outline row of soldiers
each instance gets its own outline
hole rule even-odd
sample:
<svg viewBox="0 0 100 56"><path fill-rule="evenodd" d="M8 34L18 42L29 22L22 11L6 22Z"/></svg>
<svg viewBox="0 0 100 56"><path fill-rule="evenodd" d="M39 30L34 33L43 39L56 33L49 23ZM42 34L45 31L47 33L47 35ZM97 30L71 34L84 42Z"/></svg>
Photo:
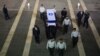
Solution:
<svg viewBox="0 0 100 56"><path fill-rule="evenodd" d="M58 41L55 41L55 39L52 39L48 40L46 48L49 50L50 56L55 56L55 53L58 53L59 56L63 56L64 55L64 51L65 51L67 46L66 45L66 44L61 37Z"/></svg>

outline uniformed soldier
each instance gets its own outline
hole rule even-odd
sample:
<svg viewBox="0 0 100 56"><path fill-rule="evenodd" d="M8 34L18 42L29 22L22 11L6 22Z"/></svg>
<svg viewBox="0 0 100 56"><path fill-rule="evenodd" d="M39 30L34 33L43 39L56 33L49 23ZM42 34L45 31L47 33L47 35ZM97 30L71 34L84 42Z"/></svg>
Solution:
<svg viewBox="0 0 100 56"><path fill-rule="evenodd" d="M49 39L51 40L48 40L46 48L49 50L50 56L54 56L54 51L56 44L56 43L54 39Z"/></svg>
<svg viewBox="0 0 100 56"><path fill-rule="evenodd" d="M61 24L62 22L66 17L67 15L67 11L66 8L63 8L61 12Z"/></svg>
<svg viewBox="0 0 100 56"><path fill-rule="evenodd" d="M77 28L73 28L73 32L72 30L71 35L73 46L74 48L76 46L78 41L78 37L80 36L79 32L75 29Z"/></svg>
<svg viewBox="0 0 100 56"><path fill-rule="evenodd" d="M33 29L33 34L35 38L35 42L39 44L40 42L40 30L38 26L36 24Z"/></svg>
<svg viewBox="0 0 100 56"><path fill-rule="evenodd" d="M3 12L6 20L10 19L8 12L8 10L5 4L4 3Z"/></svg>
<svg viewBox="0 0 100 56"><path fill-rule="evenodd" d="M88 28L88 22L89 16L89 12L86 10L84 14L84 20L83 18L84 22L83 20L83 26L87 28Z"/></svg>
<svg viewBox="0 0 100 56"><path fill-rule="evenodd" d="M63 21L62 25L64 26L64 30L63 34L67 33L69 25L71 25L71 22L69 18L67 16Z"/></svg>
<svg viewBox="0 0 100 56"><path fill-rule="evenodd" d="M79 11L77 14L77 21L79 28L82 23L82 21L81 21L83 17L84 13L84 11Z"/></svg>
<svg viewBox="0 0 100 56"><path fill-rule="evenodd" d="M64 56L64 52L66 49L66 43L62 40L64 39L60 38L56 45L56 47L58 51L59 56Z"/></svg>

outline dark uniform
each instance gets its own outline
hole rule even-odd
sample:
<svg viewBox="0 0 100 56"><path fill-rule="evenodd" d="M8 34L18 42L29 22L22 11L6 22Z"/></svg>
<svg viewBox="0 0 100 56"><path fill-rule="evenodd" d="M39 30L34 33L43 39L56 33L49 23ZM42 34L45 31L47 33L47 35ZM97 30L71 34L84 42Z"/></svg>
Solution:
<svg viewBox="0 0 100 56"><path fill-rule="evenodd" d="M79 11L77 14L77 19L78 25L79 27L82 23L82 21L81 21L83 17L84 13L83 11Z"/></svg>
<svg viewBox="0 0 100 56"><path fill-rule="evenodd" d="M35 38L36 43L40 43L40 31L39 27L35 25L33 29L33 34Z"/></svg>
<svg viewBox="0 0 100 56"><path fill-rule="evenodd" d="M6 20L10 19L7 8L6 8L4 4L3 11L4 15Z"/></svg>
<svg viewBox="0 0 100 56"><path fill-rule="evenodd" d="M61 23L64 19L65 17L66 19L67 13L66 8L63 8L62 12L61 10Z"/></svg>
<svg viewBox="0 0 100 56"><path fill-rule="evenodd" d="M88 28L88 24L89 14L87 11L84 13L84 17L83 26L87 28Z"/></svg>

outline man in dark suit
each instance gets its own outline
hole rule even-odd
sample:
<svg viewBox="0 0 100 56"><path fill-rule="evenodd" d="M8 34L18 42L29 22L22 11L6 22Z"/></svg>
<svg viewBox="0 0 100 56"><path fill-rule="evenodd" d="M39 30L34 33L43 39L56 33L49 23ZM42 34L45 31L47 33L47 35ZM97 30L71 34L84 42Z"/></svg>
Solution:
<svg viewBox="0 0 100 56"><path fill-rule="evenodd" d="M3 12L6 20L10 19L7 8L5 4L4 3Z"/></svg>
<svg viewBox="0 0 100 56"><path fill-rule="evenodd" d="M87 28L88 28L88 25L89 13L88 11L85 11L84 16L83 26Z"/></svg>
<svg viewBox="0 0 100 56"><path fill-rule="evenodd" d="M84 13L84 11L79 11L77 14L77 21L79 28L82 23L82 21L81 21L83 17Z"/></svg>
<svg viewBox="0 0 100 56"><path fill-rule="evenodd" d="M64 9L61 11L61 23L67 15L67 13L66 8L62 8Z"/></svg>
<svg viewBox="0 0 100 56"><path fill-rule="evenodd" d="M35 38L36 43L38 43L39 45L40 41L40 31L39 27L35 25L33 29L33 34Z"/></svg>

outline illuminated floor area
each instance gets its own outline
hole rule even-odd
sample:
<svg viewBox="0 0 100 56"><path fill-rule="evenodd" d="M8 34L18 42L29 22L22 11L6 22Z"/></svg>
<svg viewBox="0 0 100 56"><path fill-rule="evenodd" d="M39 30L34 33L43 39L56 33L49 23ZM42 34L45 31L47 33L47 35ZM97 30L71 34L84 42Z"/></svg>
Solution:
<svg viewBox="0 0 100 56"><path fill-rule="evenodd" d="M56 40L60 39L58 38L63 38L67 45L67 49L64 56L100 56L100 24L99 20L100 22L100 1L98 0L0 0L0 56L50 56L49 53L49 52L46 48L47 38L46 38L44 22L41 19L39 15L39 8L41 4L45 4L44 5L46 9L52 9L54 5L57 7L55 7L57 11L57 18L59 21L61 16L60 13L61 11L65 6L68 12L68 16L71 18L72 22L72 25L70 26L67 34L62 34L62 32L61 30L57 30L57 36L56 34L57 39ZM83 10L88 10L90 14L89 23L89 28L87 29L82 26L81 26L78 28L76 22L75 23L76 18L76 14L78 10L77 9L77 4L79 1L81 5L80 9ZM79 31L81 35L81 37L80 37L77 45L74 49L72 46L71 39L70 34L71 36L72 27L76 27ZM34 36L32 36L32 29L35 24L39 26L40 30L40 34L41 42L40 44L36 44L34 38ZM2 10L3 4L7 4L6 5L9 11L10 18L9 20L5 20ZM55 52L55 56L58 56L57 52ZM28 8L28 4L30 4L29 6Z"/></svg>

